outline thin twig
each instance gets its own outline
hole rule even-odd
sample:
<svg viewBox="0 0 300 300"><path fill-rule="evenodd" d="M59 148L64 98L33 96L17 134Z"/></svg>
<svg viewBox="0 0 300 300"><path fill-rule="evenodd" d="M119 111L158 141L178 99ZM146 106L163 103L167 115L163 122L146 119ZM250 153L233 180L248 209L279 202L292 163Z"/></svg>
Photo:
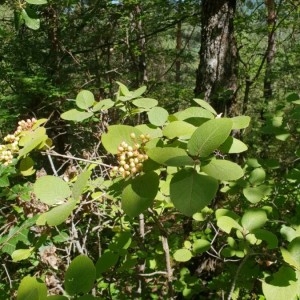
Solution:
<svg viewBox="0 0 300 300"><path fill-rule="evenodd" d="M58 173L54 165L51 155L47 154L48 159L53 172L55 176L58 176Z"/></svg>
<svg viewBox="0 0 300 300"><path fill-rule="evenodd" d="M232 295L235 289L237 279L242 268L246 262L249 257L249 255L246 255L238 267L232 283L231 287L227 300L231 300Z"/></svg>
<svg viewBox="0 0 300 300"><path fill-rule="evenodd" d="M12 281L6 266L7 265L3 264L2 265L7 275L9 281L9 285L11 289L12 287Z"/></svg>
<svg viewBox="0 0 300 300"><path fill-rule="evenodd" d="M113 168L113 166L105 164L101 162L89 160L88 159L84 159L76 157L70 155L66 155L60 154L52 150L53 151L41 152L43 154L54 156L61 157L69 159L73 159L79 161L87 162L88 163L95 164L103 166L110 168Z"/></svg>

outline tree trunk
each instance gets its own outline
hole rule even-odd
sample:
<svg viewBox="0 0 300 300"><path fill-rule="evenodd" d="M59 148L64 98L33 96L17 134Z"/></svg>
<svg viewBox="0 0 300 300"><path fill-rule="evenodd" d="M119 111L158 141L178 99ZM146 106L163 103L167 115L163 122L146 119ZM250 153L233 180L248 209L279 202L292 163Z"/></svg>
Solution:
<svg viewBox="0 0 300 300"><path fill-rule="evenodd" d="M274 58L276 50L276 42L275 38L276 26L276 10L275 1L273 0L265 0L265 3L267 11L267 15L268 35L268 46L266 60L266 65L264 81L264 96L265 100L267 100L271 98L273 94L272 85L272 65Z"/></svg>
<svg viewBox="0 0 300 300"><path fill-rule="evenodd" d="M234 114L235 97L237 86L237 51L236 42L234 36L234 27L233 23L236 5L236 0L220 0L216 1L206 0L202 0L202 7L201 26L202 30L201 35L200 62L197 72L196 81L195 95L211 103L219 113L230 114Z"/></svg>

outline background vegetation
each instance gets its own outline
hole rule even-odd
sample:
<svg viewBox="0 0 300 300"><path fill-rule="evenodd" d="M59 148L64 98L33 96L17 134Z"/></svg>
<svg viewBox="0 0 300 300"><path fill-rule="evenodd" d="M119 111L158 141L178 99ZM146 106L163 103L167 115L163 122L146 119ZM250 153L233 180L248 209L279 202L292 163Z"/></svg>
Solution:
<svg viewBox="0 0 300 300"><path fill-rule="evenodd" d="M201 1L129 0L123 1L89 0L22 0L16 1L0 1L1 36L0 57L0 258L0 299L62 300L71 299L295 299L300 298L299 155L299 98L298 94L299 8L297 2L280 0L250 1ZM229 36L217 43L223 28L228 28Z"/></svg>

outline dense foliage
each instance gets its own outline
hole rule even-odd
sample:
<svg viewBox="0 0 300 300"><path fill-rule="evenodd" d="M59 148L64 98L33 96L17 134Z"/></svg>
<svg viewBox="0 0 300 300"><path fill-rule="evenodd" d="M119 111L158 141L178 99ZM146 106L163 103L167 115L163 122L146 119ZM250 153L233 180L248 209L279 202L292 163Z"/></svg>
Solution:
<svg viewBox="0 0 300 300"><path fill-rule="evenodd" d="M198 1L137 1L89 1L21 0L16 2L0 1L1 26L0 67L1 134L0 151L0 253L1 257L0 288L1 299L33 300L104 299L262 299L271 300L296 299L300 298L299 156L299 112L297 44L299 33L298 6L291 1L238 1L234 17L235 34L238 52L238 75L233 98L226 84L209 103L193 95L200 44L202 9ZM228 104L230 99L230 111L218 111L220 100Z"/></svg>

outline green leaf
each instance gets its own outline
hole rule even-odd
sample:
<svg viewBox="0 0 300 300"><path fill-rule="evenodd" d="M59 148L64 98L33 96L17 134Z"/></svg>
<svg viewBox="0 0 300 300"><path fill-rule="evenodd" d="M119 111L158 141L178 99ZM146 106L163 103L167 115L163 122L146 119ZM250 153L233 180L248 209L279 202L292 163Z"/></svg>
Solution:
<svg viewBox="0 0 300 300"><path fill-rule="evenodd" d="M207 121L196 129L188 143L188 150L190 155L194 156L207 157L216 149L222 144L223 144L228 137L231 131L232 125L232 120L225 118L221 118L219 119L215 119Z"/></svg>
<svg viewBox="0 0 300 300"><path fill-rule="evenodd" d="M248 179L251 185L258 185L262 184L265 180L266 176L266 173L263 168L255 168L250 174L249 179Z"/></svg>
<svg viewBox="0 0 300 300"><path fill-rule="evenodd" d="M29 176L35 173L35 169L33 168L34 164L34 162L28 155L27 157L23 158L20 163L20 173L24 176Z"/></svg>
<svg viewBox="0 0 300 300"><path fill-rule="evenodd" d="M134 142L130 136L132 132L133 133L138 137L142 134L139 130L134 127L126 125L113 125L108 127L108 132L103 134L102 137L102 143L104 147L109 153L116 154L118 153L118 148L119 146L123 141L132 146L134 145Z"/></svg>
<svg viewBox="0 0 300 300"><path fill-rule="evenodd" d="M168 125L164 127L163 131L163 135L170 139L178 138L182 139L186 139L190 138L193 133L196 129L196 127L186 122L182 121L175 121L168 124Z"/></svg>
<svg viewBox="0 0 300 300"><path fill-rule="evenodd" d="M80 111L76 109L71 109L61 114L61 118L65 120L71 121L80 122L84 120L93 116L93 112Z"/></svg>
<svg viewBox="0 0 300 300"><path fill-rule="evenodd" d="M18 158L22 158L21 157L26 155L36 148L41 144L45 142L48 138L48 136L46 134L46 130L44 127L40 127L35 130L31 132L30 132L20 139L19 144L20 146L24 146L23 147L19 152L19 154Z"/></svg>
<svg viewBox="0 0 300 300"><path fill-rule="evenodd" d="M48 224L50 226L56 226L64 222L71 214L76 205L76 200L71 200L73 201L68 201L68 202L53 208L49 211L40 215L37 220L36 223L38 225L44 225Z"/></svg>
<svg viewBox="0 0 300 300"><path fill-rule="evenodd" d="M205 109L198 107L190 107L182 111L180 111L174 114L175 117L179 120L185 120L194 118L209 119L213 119L214 117L214 115L210 112Z"/></svg>
<svg viewBox="0 0 300 300"><path fill-rule="evenodd" d="M254 204L257 203L267 196L271 193L272 189L270 186L264 185L259 185L261 186L253 187L248 187L243 189L243 193L247 200Z"/></svg>
<svg viewBox="0 0 300 300"><path fill-rule="evenodd" d="M157 100L150 98L138 98L140 99L136 99L131 102L137 107L141 108L150 109L156 106L157 106L158 102Z"/></svg>
<svg viewBox="0 0 300 300"><path fill-rule="evenodd" d="M286 99L289 103L290 102L296 101L300 99L299 94L295 92L292 92L286 95Z"/></svg>
<svg viewBox="0 0 300 300"><path fill-rule="evenodd" d="M232 129L237 129L235 130L247 128L249 126L251 119L249 116L239 116L231 118L232 122L233 122Z"/></svg>
<svg viewBox="0 0 300 300"><path fill-rule="evenodd" d="M221 216L217 221L217 226L222 230L228 234L231 232L232 228L238 229L238 230L242 231L243 229L239 224L239 223L230 217L226 216Z"/></svg>
<svg viewBox="0 0 300 300"><path fill-rule="evenodd" d="M27 3L37 5L47 4L47 0L25 0Z"/></svg>
<svg viewBox="0 0 300 300"><path fill-rule="evenodd" d="M58 295L52 295L50 296L49 296L45 299L48 300L68 300L70 299L64 296Z"/></svg>
<svg viewBox="0 0 300 300"><path fill-rule="evenodd" d="M177 249L173 255L175 261L181 262L185 262L189 261L192 257L192 254L190 250L186 249L178 249L178 251Z"/></svg>
<svg viewBox="0 0 300 300"><path fill-rule="evenodd" d="M159 176L154 172L148 172L146 173L131 180L131 181L124 189L122 195L122 208L127 215L131 217L135 217L139 215L139 214L143 212L153 204L153 201L158 191L159 181Z"/></svg>
<svg viewBox="0 0 300 300"><path fill-rule="evenodd" d="M95 100L93 93L87 90L83 90L79 92L76 98L76 105L81 109L86 110L94 104Z"/></svg>
<svg viewBox="0 0 300 300"><path fill-rule="evenodd" d="M119 90L121 95L128 97L131 97L132 95L132 94L124 84L120 82L116 81L116 82L119 86Z"/></svg>
<svg viewBox="0 0 300 300"><path fill-rule="evenodd" d="M119 254L111 251L108 251L102 254L102 255L98 260L96 264L96 268L97 278L99 278L102 274L102 273L106 272L111 268L117 264L119 258Z"/></svg>
<svg viewBox="0 0 300 300"><path fill-rule="evenodd" d="M9 180L8 175L3 175L5 176L1 176L0 179L0 187L6 187L10 186L10 184Z"/></svg>
<svg viewBox="0 0 300 300"><path fill-rule="evenodd" d="M153 160L158 163L161 164L169 166L174 166L178 167L188 165L194 165L195 163L193 159L187 155L186 151L184 149L171 147L164 147L166 148L159 147L155 147L157 148L152 148L147 151L147 155Z"/></svg>
<svg viewBox="0 0 300 300"><path fill-rule="evenodd" d="M230 136L226 139L226 140L219 148L220 151L224 153L231 153L229 154L236 153L240 153L246 151L248 148L246 144L239 140Z"/></svg>
<svg viewBox="0 0 300 300"><path fill-rule="evenodd" d="M292 240L288 246L287 250L283 248L281 248L281 252L284 260L286 262L297 269L299 272L300 268L300 237L296 237L296 238Z"/></svg>
<svg viewBox="0 0 300 300"><path fill-rule="evenodd" d="M278 240L276 235L269 231L264 229L255 229L251 231L255 236L256 238L267 242L268 246L268 249L274 249L278 247Z"/></svg>
<svg viewBox="0 0 300 300"><path fill-rule="evenodd" d="M197 173L196 170L190 168L181 170L175 174L170 183L170 197L175 207L182 213L188 216L191 216L195 213L201 211L204 207L208 205L215 196L218 189L218 182L214 178Z"/></svg>
<svg viewBox="0 0 300 300"><path fill-rule="evenodd" d="M46 284L39 280L34 277L28 276L27 276L22 279L18 289L17 296L17 300L45 300L47 296L47 289Z"/></svg>
<svg viewBox="0 0 300 300"><path fill-rule="evenodd" d="M149 122L154 125L157 126L163 126L166 122L169 116L168 111L161 107L154 107L147 113L149 120Z"/></svg>
<svg viewBox="0 0 300 300"><path fill-rule="evenodd" d="M96 112L100 110L107 110L112 107L113 107L115 103L110 99L102 99L104 100L100 100L100 101L95 103L92 109L94 113L95 112Z"/></svg>
<svg viewBox="0 0 300 300"><path fill-rule="evenodd" d="M241 222L242 226L250 232L252 232L252 230L260 228L264 226L268 219L265 210L259 209L249 209L251 210L247 210L242 217Z"/></svg>
<svg viewBox="0 0 300 300"><path fill-rule="evenodd" d="M28 249L19 249L14 251L11 255L13 262L17 262L23 260L24 260L30 257L34 249L34 247L32 247Z"/></svg>
<svg viewBox="0 0 300 300"><path fill-rule="evenodd" d="M270 281L268 277L262 283L262 287L263 293L266 299L267 300L281 300L285 299L294 300L298 299L300 292L300 283L299 272L292 269L291 267L284 266L279 269L279 271L272 276Z"/></svg>
<svg viewBox="0 0 300 300"><path fill-rule="evenodd" d="M215 115L217 115L217 113L211 105L207 102L201 99L193 99L195 102L208 111Z"/></svg>
<svg viewBox="0 0 300 300"><path fill-rule="evenodd" d="M146 86L143 86L139 88L134 91L131 92L133 98L135 98L139 97L145 92L147 88Z"/></svg>
<svg viewBox="0 0 300 300"><path fill-rule="evenodd" d="M31 11L28 9L22 9L21 12L21 16L24 21L26 26L31 29L36 30L40 28L40 20L34 16L35 17L31 17Z"/></svg>
<svg viewBox="0 0 300 300"><path fill-rule="evenodd" d="M65 181L58 177L47 175L39 178L38 178L34 184L34 192L36 195L40 200L42 202L48 205L53 205L59 202L63 201L71 195L71 191L68 185Z"/></svg>
<svg viewBox="0 0 300 300"><path fill-rule="evenodd" d="M240 217L234 212L230 210L226 209L217 209L215 212L216 217L217 221L220 217L225 216L229 217L237 221L238 221Z"/></svg>
<svg viewBox="0 0 300 300"><path fill-rule="evenodd" d="M65 277L64 286L67 293L72 296L78 294L83 293L87 293L93 288L96 277L96 269L91 259L84 255L80 255L73 259L66 272Z"/></svg>
<svg viewBox="0 0 300 300"><path fill-rule="evenodd" d="M227 160L213 158L208 164L201 166L201 170L210 176L215 178L219 180L225 180L223 181L232 180L236 180L240 178L244 175L244 173L241 167L235 163Z"/></svg>
<svg viewBox="0 0 300 300"><path fill-rule="evenodd" d="M91 171L83 171L78 177L72 188L72 196L74 200L78 201L80 198L80 197L83 192L83 191L86 186L89 179L91 175Z"/></svg>
<svg viewBox="0 0 300 300"><path fill-rule="evenodd" d="M192 247L193 253L198 254L204 253L205 252L210 249L211 245L210 242L204 239L198 239L194 241Z"/></svg>
<svg viewBox="0 0 300 300"><path fill-rule="evenodd" d="M143 124L139 125L135 126L137 127L134 127L144 134L149 134L152 140L153 139L158 138L163 136L162 131L160 128L155 126L151 124ZM149 143L147 143L147 148L149 145Z"/></svg>

